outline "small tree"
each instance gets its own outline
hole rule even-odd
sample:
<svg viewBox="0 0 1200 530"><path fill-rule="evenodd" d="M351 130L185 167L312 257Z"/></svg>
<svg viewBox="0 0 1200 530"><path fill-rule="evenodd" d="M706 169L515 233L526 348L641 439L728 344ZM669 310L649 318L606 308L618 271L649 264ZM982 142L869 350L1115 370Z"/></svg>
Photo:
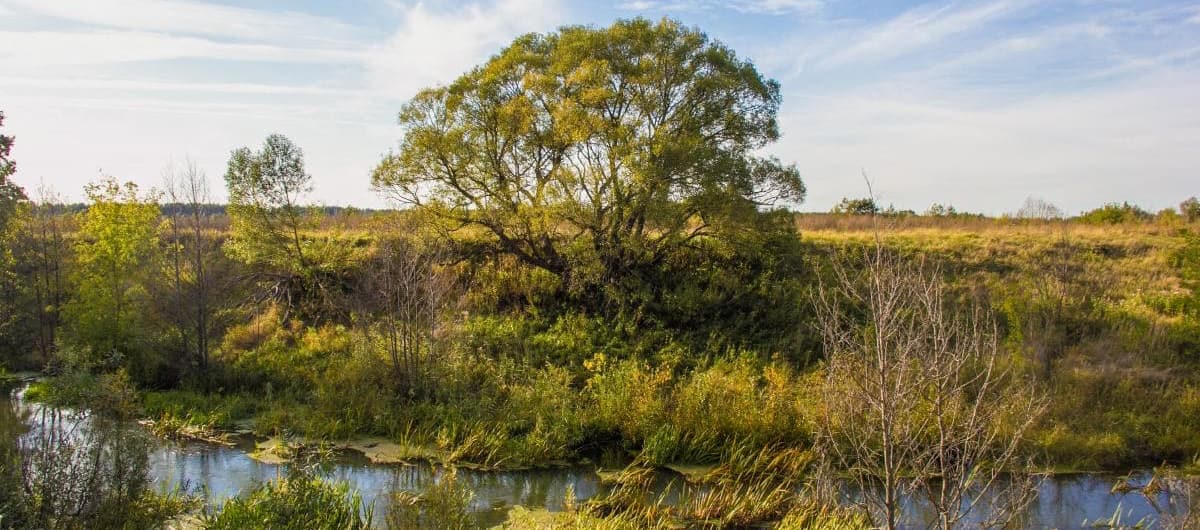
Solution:
<svg viewBox="0 0 1200 530"><path fill-rule="evenodd" d="M421 396L428 387L424 378L430 362L436 362L435 332L450 302L453 289L451 278L438 270L439 253L432 251L423 251L407 241L399 240L388 240L381 243L375 254L363 268L359 291L361 314L372 322L372 328L378 331L400 391L412 397Z"/></svg>
<svg viewBox="0 0 1200 530"><path fill-rule="evenodd" d="M1099 208L1086 212L1079 217L1080 221L1093 224L1116 224L1142 222L1153 218L1150 213L1139 207L1126 202L1118 204L1114 202L1106 204Z"/></svg>
<svg viewBox="0 0 1200 530"><path fill-rule="evenodd" d="M262 298L283 306L285 310L311 322L340 311L339 299L353 249L345 245L322 244L304 234L317 223L317 210L302 204L303 197L312 190L311 177L304 169L303 152L284 135L274 134L268 137L258 153L244 147L232 151L225 178L229 194L229 211L232 222L231 238L227 245L230 255L252 267L254 279L258 281Z"/></svg>
<svg viewBox="0 0 1200 530"><path fill-rule="evenodd" d="M82 356L74 359L85 367L106 370L127 364L133 373L145 376L159 360L152 358L145 342L146 286L150 267L157 262L159 209L154 196L142 196L134 183L119 184L111 177L85 187L91 203L83 217L76 246L77 262L74 283L77 287L75 296L66 307L73 345Z"/></svg>
<svg viewBox="0 0 1200 530"><path fill-rule="evenodd" d="M823 452L834 468L844 469L855 482L879 525L892 530L904 524L904 496L919 492L929 501L937 516L934 526L943 529L961 527L965 518L989 492L995 501L980 510L988 513L987 526L1004 526L1031 499L1032 489L1026 480L1005 481L1004 474L1026 463L1019 449L1043 407L1039 395L1006 365L997 340L995 328L978 307L968 307L965 314L954 313L937 270L904 259L878 245L865 253L861 270L839 265L834 284L821 286L817 300L819 319L827 357L826 402L820 436Z"/></svg>
<svg viewBox="0 0 1200 530"><path fill-rule="evenodd" d="M229 195L229 211L233 223L231 248L243 261L269 263L288 269L304 270L310 261L302 235L303 230L313 225L313 211L300 204L301 198L312 190L311 176L304 170L303 151L282 134L271 134L265 141L260 151L254 152L244 147L235 150L231 153L225 178Z"/></svg>
<svg viewBox="0 0 1200 530"><path fill-rule="evenodd" d="M1190 197L1180 203L1179 208L1180 213L1188 223L1200 220L1200 201L1195 197Z"/></svg>
<svg viewBox="0 0 1200 530"><path fill-rule="evenodd" d="M168 224L169 292L157 297L163 302L159 312L168 318L179 340L183 358L188 370L194 372L203 388L208 391L210 381L209 359L213 341L218 340L228 320L230 293L232 289L234 272L221 252L219 235L205 232L206 215L205 210L210 200L208 181L205 173L189 160L178 170L173 166L164 173L164 189L172 204L167 218Z"/></svg>
<svg viewBox="0 0 1200 530"><path fill-rule="evenodd" d="M1030 196L1025 201L1020 209L1016 212L1016 217L1023 219L1059 219L1063 217L1063 213L1061 209L1049 202L1042 199Z"/></svg>
<svg viewBox="0 0 1200 530"><path fill-rule="evenodd" d="M18 254L19 272L25 295L30 303L27 312L34 322L34 333L33 344L41 363L49 362L56 353L59 329L62 322L62 309L67 300L69 291L67 266L71 261L71 246L64 234L70 221L69 216L63 211L61 198L51 189L43 185L39 187L37 199L31 204L27 223L16 242L14 252Z"/></svg>
<svg viewBox="0 0 1200 530"><path fill-rule="evenodd" d="M858 199L843 198L839 203L832 208L831 213L837 214L860 215L875 215L881 213L881 209L873 198L856 198Z"/></svg>

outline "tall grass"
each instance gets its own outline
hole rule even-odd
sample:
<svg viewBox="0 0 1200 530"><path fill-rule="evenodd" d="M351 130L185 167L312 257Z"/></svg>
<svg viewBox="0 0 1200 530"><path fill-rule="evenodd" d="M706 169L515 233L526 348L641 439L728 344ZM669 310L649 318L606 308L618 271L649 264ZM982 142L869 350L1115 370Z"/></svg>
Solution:
<svg viewBox="0 0 1200 530"><path fill-rule="evenodd" d="M287 475L266 483L225 502L220 508L205 515L203 522L205 528L211 530L358 530L372 528L372 508L364 504L360 495L351 491L346 483L328 481L317 476L310 466L294 465L289 468Z"/></svg>

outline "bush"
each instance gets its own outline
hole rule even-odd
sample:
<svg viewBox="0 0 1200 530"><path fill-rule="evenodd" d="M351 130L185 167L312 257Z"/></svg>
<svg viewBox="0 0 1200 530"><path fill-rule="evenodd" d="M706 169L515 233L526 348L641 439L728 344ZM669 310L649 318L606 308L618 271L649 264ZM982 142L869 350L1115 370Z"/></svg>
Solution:
<svg viewBox="0 0 1200 530"><path fill-rule="evenodd" d="M1140 222L1150 220L1153 216L1148 212L1137 206L1126 202L1121 204L1115 203L1110 203L1085 213L1078 217L1079 221L1091 224L1118 224Z"/></svg>

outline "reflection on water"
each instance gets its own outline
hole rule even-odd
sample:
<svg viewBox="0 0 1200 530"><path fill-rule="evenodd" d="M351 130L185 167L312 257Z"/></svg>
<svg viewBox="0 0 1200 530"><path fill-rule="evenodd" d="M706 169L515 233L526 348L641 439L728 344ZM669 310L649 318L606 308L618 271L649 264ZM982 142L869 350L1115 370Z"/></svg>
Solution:
<svg viewBox="0 0 1200 530"><path fill-rule="evenodd" d="M161 441L149 452L149 475L158 488L181 487L203 496L214 505L260 483L274 479L283 472L281 466L262 463L250 458L243 449L189 442ZM1040 484L1038 496L1030 506L1023 526L1029 528L1081 528L1085 520L1093 521L1111 518L1119 509L1122 522L1154 522L1154 509L1140 493L1112 493L1112 486L1121 477L1095 474L1050 476ZM458 471L459 479L474 491L473 505L482 522L493 524L501 522L508 507L515 505L561 510L568 490L581 500L595 496L604 489L592 467L573 467L564 469L494 472ZM420 491L437 474L430 465L394 466L371 465L361 458L345 457L331 467L330 478L347 481L381 514L386 510L392 491ZM1146 473L1132 476L1134 484L1143 484L1150 478ZM923 511L921 501L913 499L911 506L918 512ZM0 414L0 421L18 421L16 416ZM28 419L36 416L20 415Z"/></svg>

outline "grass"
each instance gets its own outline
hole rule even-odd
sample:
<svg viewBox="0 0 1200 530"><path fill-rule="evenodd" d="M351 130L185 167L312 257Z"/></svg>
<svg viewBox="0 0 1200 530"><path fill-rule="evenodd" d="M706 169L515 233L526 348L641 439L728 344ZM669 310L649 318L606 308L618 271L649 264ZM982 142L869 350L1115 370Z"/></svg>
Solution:
<svg viewBox="0 0 1200 530"><path fill-rule="evenodd" d="M301 465L290 466L288 475L263 484L254 489L228 501L216 511L206 514L202 525L209 530L361 530L371 528L372 520L370 507L363 504L361 496L350 491L347 484L328 481L316 476L312 469Z"/></svg>

